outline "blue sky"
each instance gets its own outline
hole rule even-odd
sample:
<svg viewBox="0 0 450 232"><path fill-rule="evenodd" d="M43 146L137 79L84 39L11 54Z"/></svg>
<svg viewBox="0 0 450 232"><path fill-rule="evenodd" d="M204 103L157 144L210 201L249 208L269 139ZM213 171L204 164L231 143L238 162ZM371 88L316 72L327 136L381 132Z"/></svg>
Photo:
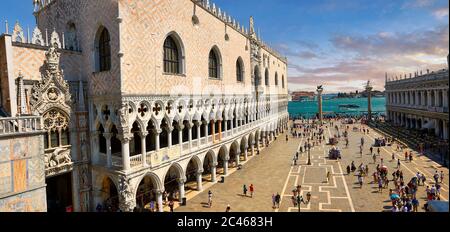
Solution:
<svg viewBox="0 0 450 232"><path fill-rule="evenodd" d="M266 42L289 58L289 90L313 90L317 84L324 84L325 89L329 92L346 91L360 89L365 81L371 80L377 89L383 89L385 72L392 76L428 69L434 70L446 67L446 58L449 49L448 0L244 0L214 0L215 4L247 26L251 15L255 17L255 26L260 29L262 37ZM17 19L25 27L34 25L31 0L4 0L0 9L1 30L4 31L4 19L9 20L11 29Z"/></svg>

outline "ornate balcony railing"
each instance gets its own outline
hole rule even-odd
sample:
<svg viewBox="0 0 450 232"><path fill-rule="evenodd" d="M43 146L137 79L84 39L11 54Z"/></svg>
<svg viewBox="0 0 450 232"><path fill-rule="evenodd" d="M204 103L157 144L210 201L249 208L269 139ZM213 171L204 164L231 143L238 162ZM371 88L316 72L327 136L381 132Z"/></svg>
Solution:
<svg viewBox="0 0 450 232"><path fill-rule="evenodd" d="M193 152L207 147L213 145L212 135L198 139L194 139L190 142L187 142L163 148L158 151L153 151L145 153L145 163L142 154L134 155L130 157L130 165L132 169L136 169L144 167L154 168L160 165L180 158ZM222 141L218 142L219 134L216 134L215 146L217 142L221 143L233 137L239 137L249 132L259 126L263 126L269 121L274 119L276 117L266 117L264 118L233 129L228 130L222 133L222 137ZM112 168L122 168L123 163L122 161L121 154L114 154L112 157ZM107 162L106 155L99 153L100 158L98 160L98 164L106 166Z"/></svg>
<svg viewBox="0 0 450 232"><path fill-rule="evenodd" d="M20 134L24 134L36 132L42 132L42 126L41 117L37 116L26 116L26 117L4 118L0 118L0 137L4 136L8 136Z"/></svg>

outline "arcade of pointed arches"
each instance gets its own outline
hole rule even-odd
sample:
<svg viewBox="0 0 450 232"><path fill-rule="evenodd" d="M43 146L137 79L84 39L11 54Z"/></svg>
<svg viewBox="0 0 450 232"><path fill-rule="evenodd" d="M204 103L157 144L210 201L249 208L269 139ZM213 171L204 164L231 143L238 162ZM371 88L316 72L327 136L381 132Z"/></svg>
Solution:
<svg viewBox="0 0 450 232"><path fill-rule="evenodd" d="M255 147L263 146L269 141L273 141L278 134L284 132L287 128L285 119L278 119L277 123L272 123L265 128L255 130L247 134L219 147L197 154L188 157L166 165L162 172L150 171L145 172L134 179L132 190L135 197L135 204L138 209L148 208L151 202L155 203L154 207L162 211L163 203L166 199L178 201L185 197L185 191L203 191L203 182L217 182L219 176L227 176L229 168L237 168L244 161L258 153ZM115 180L106 174L101 180L101 199L108 210L115 211L119 209L119 198Z"/></svg>

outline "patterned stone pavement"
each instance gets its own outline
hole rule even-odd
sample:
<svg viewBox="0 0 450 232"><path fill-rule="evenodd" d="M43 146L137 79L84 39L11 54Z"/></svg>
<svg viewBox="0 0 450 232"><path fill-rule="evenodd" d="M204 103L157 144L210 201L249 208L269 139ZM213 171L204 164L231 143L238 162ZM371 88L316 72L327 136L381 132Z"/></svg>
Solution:
<svg viewBox="0 0 450 232"><path fill-rule="evenodd" d="M225 183L218 183L207 189L188 201L187 206L177 208L175 212L196 212L200 211L213 212L224 212L229 203L233 212L270 212L272 209L272 194L282 191L285 178L290 170L291 160L298 148L298 139L291 139L286 144L285 134L281 134L269 147L262 150L260 155L257 155L244 164L242 170L237 170L226 178ZM245 183L247 187L252 183L255 187L255 193L253 198L243 196L242 188ZM208 190L211 190L213 194L213 204L212 208L205 207L208 200Z"/></svg>
<svg viewBox="0 0 450 232"><path fill-rule="evenodd" d="M374 164L369 148L374 142L374 138L382 136L372 130L368 136L358 131L353 133L351 125L349 132L350 142L349 148L345 148L344 141L340 141L340 147L344 158L340 161L327 159L328 150L332 147L324 144L314 147L311 151L312 166L307 166L307 154L302 154L297 166L292 166L292 158L299 145L304 143L303 139L291 138L287 144L283 134L259 155L252 158L244 165L242 170L236 170L227 177L225 183L218 183L214 185L206 185L208 189L189 198L187 206L177 208L175 212L223 212L229 203L233 212L298 212L291 201L292 191L297 185L302 185L301 193L305 199L308 192L312 194L311 203L301 205L300 212L374 212L389 211L391 205L388 194L389 189L384 189L382 193L378 192L378 186L372 183L372 175L382 156L385 164L389 169L389 178L397 165L397 161L391 161L392 147L381 148L381 156L376 157L378 163ZM433 175L435 170L444 171L445 177L441 193L442 200L448 200L448 168L443 167L424 156L420 156L415 153L413 162L404 162L404 152L396 152L396 159L401 158L401 169L404 174L406 184L417 171L427 175L427 185L434 185ZM361 189L357 183L357 178L354 174L346 175L346 168L353 160L357 166L362 163L369 166L369 176L364 179L364 184ZM255 194L253 198L242 196L242 184L255 185ZM271 195L279 192L282 196L282 201L279 209L272 209ZM420 185L418 195L421 207L425 202L425 187ZM205 207L207 200L207 193L210 189L213 193L213 208ZM359 153L360 138L365 137L365 145L362 157ZM327 137L334 136L336 129L329 129L324 132ZM331 172L330 183L326 181L326 172ZM389 187L393 188L392 181ZM359 128L361 125L353 125ZM424 210L420 207L420 211Z"/></svg>

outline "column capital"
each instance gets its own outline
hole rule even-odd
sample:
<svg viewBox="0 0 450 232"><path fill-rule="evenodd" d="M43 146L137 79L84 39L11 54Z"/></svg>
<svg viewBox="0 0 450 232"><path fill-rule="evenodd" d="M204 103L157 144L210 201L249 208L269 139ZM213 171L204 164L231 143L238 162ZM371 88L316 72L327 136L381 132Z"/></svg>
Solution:
<svg viewBox="0 0 450 232"><path fill-rule="evenodd" d="M119 140L123 143L127 143L130 142L133 137L133 135L129 133L126 134L117 136Z"/></svg>
<svg viewBox="0 0 450 232"><path fill-rule="evenodd" d="M188 178L183 177L182 178L178 178L177 181L178 185L179 183L180 185L185 183L187 179Z"/></svg>
<svg viewBox="0 0 450 232"><path fill-rule="evenodd" d="M192 129L194 125L194 123L190 122L189 122L185 124L185 127L189 129Z"/></svg>
<svg viewBox="0 0 450 232"><path fill-rule="evenodd" d="M148 136L149 132L148 131L142 132L142 131L138 133L139 135L142 139Z"/></svg>
<svg viewBox="0 0 450 232"><path fill-rule="evenodd" d="M163 194L165 190L163 189L161 190L159 189L154 191L156 195L162 195Z"/></svg>
<svg viewBox="0 0 450 232"><path fill-rule="evenodd" d="M171 125L169 125L165 128L167 131L167 133L171 133L174 129L175 128Z"/></svg>
<svg viewBox="0 0 450 232"><path fill-rule="evenodd" d="M203 169L199 169L198 171L197 169L197 175L202 175L204 171Z"/></svg>
<svg viewBox="0 0 450 232"><path fill-rule="evenodd" d="M159 129L154 128L153 130L152 128L152 132L157 135L161 133L162 133L162 129L158 128Z"/></svg>
<svg viewBox="0 0 450 232"><path fill-rule="evenodd" d="M106 132L102 134L105 138L106 140L110 140L114 135L115 134L111 133Z"/></svg>

